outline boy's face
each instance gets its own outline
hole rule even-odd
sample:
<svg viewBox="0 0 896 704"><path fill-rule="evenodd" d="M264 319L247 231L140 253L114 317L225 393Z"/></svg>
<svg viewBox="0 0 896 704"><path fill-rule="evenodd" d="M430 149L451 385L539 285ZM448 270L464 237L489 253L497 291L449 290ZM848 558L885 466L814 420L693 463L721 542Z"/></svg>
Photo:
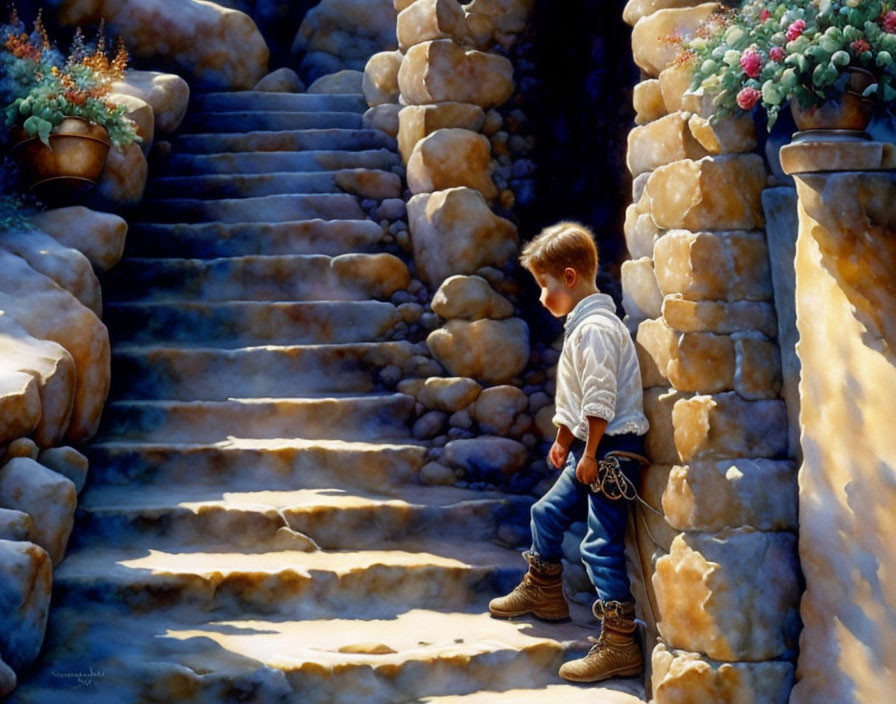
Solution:
<svg viewBox="0 0 896 704"><path fill-rule="evenodd" d="M556 276L542 272L532 272L541 289L540 302L554 317L562 317L568 314L573 308L575 303L572 292L576 279L576 275L573 269L569 268L564 271L562 276Z"/></svg>

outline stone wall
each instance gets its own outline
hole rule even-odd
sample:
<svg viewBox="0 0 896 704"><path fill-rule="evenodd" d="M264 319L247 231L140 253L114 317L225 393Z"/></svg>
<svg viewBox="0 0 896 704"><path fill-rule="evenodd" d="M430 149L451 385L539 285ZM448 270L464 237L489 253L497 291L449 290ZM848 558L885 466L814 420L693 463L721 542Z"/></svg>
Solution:
<svg viewBox="0 0 896 704"><path fill-rule="evenodd" d="M769 179L764 161L755 151L756 137L751 119L709 123L710 109L699 96L688 94L688 71L675 62L677 47L670 37L689 37L716 5L630 0L623 15L633 26L633 56L644 77L633 93L638 123L629 136L628 164L633 176L633 202L626 215L625 237L632 258L622 269L624 304L642 364L646 411L651 423L647 449L656 466L649 470L647 496L660 497L665 521L648 515L654 530L639 530L638 545L646 579L637 595L648 624L655 624L659 639L652 658L652 687L655 702L786 702L792 685L798 626L799 570L796 554L796 468L789 456L788 419L781 393L782 384L776 320L761 197Z"/></svg>

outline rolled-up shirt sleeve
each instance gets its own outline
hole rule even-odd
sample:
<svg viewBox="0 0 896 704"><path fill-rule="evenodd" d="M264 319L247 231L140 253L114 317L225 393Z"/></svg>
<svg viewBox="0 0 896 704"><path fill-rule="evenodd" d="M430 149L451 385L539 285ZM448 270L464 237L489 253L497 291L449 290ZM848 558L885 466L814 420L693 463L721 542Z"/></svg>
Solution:
<svg viewBox="0 0 896 704"><path fill-rule="evenodd" d="M614 332L596 325L583 325L578 342L575 347L574 361L575 369L582 393L582 412L585 417L599 417L611 423L615 415L617 388L617 372L619 361L619 345L612 337Z"/></svg>

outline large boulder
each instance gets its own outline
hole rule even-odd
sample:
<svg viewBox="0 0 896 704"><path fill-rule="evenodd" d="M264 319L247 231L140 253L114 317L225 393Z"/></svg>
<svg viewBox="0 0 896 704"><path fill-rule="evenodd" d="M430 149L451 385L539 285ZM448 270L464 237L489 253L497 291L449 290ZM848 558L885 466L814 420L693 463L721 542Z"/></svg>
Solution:
<svg viewBox="0 0 896 704"><path fill-rule="evenodd" d="M535 6L535 0L473 0L465 5L465 10L468 16L483 16L488 18L497 31L507 34L519 33L524 30Z"/></svg>
<svg viewBox="0 0 896 704"><path fill-rule="evenodd" d="M120 260L123 253L128 226L126 221L117 215L91 210L82 206L73 206L49 210L30 217L35 228L47 233L63 245L77 250L84 254L96 269L105 271L116 265Z"/></svg>
<svg viewBox="0 0 896 704"><path fill-rule="evenodd" d="M522 390L516 387L508 385L499 385L484 390L477 399L474 405L473 416L479 425L482 432L493 435L503 436L509 433L517 417L525 412L528 407L528 398Z"/></svg>
<svg viewBox="0 0 896 704"><path fill-rule="evenodd" d="M498 106L509 99L514 89L513 66L509 60L500 56L462 47L448 38L421 43L410 48L405 56L399 71L398 79L402 97L407 104L418 105L446 102L459 102L475 104L485 108Z"/></svg>
<svg viewBox="0 0 896 704"><path fill-rule="evenodd" d="M139 204L143 197L148 175L148 162L139 144L135 143L125 147L112 147L109 152L101 175L95 190L90 194L88 202L96 206L113 210Z"/></svg>
<svg viewBox="0 0 896 704"><path fill-rule="evenodd" d="M41 405L37 380L31 375L25 372L0 369L0 443L7 443L18 437L29 434L37 425L41 416Z"/></svg>
<svg viewBox="0 0 896 704"><path fill-rule="evenodd" d="M177 129L183 119L189 104L190 92L189 86L185 80L176 74L128 69L123 80L112 83L112 89L115 93L135 96L150 105L153 111L155 132L170 133Z"/></svg>
<svg viewBox="0 0 896 704"><path fill-rule="evenodd" d="M483 389L475 380L461 377L431 377L426 379L416 398L424 407L447 413L454 413L467 407L478 397Z"/></svg>
<svg viewBox="0 0 896 704"><path fill-rule="evenodd" d="M5 663L17 670L27 667L36 660L42 645L46 628L52 585L52 566L50 558L44 549L31 542L0 540L0 572L4 577L0 582L0 655Z"/></svg>
<svg viewBox="0 0 896 704"><path fill-rule="evenodd" d="M40 452L38 459L40 464L70 479L75 486L76 492L80 493L85 486L89 466L88 459L74 448L65 446L48 448Z"/></svg>
<svg viewBox="0 0 896 704"><path fill-rule="evenodd" d="M407 208L415 262L418 274L432 289L436 288L447 278L455 274L471 274L482 267L505 263L517 253L518 235L513 223L494 214L479 191L468 188L453 188L435 193L417 195L410 200Z"/></svg>
<svg viewBox="0 0 896 704"><path fill-rule="evenodd" d="M446 128L434 132L417 143L407 164L407 184L412 193L429 193L456 187L467 187L476 189L490 202L497 196L498 190L491 178L491 161L490 142L486 137L466 129Z"/></svg>
<svg viewBox="0 0 896 704"><path fill-rule="evenodd" d="M461 43L469 36L464 9L457 0L417 0L400 12L397 18L397 35L400 51L405 52L412 46L431 40L447 38Z"/></svg>
<svg viewBox="0 0 896 704"><path fill-rule="evenodd" d="M477 276L456 275L445 280L434 295L431 307L435 313L446 319L461 318L472 320L486 318L501 319L513 316L513 305L505 298L496 292L484 278Z"/></svg>
<svg viewBox="0 0 896 704"><path fill-rule="evenodd" d="M434 105L416 105L403 107L399 114L399 127L398 140L399 150L405 163L409 161L416 145L422 139L436 131L445 128L461 128L475 132L479 132L485 122L485 111L477 105L453 102L447 102Z"/></svg>
<svg viewBox="0 0 896 704"><path fill-rule="evenodd" d="M313 82L307 89L307 93L323 93L336 94L361 93L363 89L363 81L364 75L362 71L350 69L345 69L329 74L323 75Z"/></svg>
<svg viewBox="0 0 896 704"><path fill-rule="evenodd" d="M268 74L264 77L255 85L254 90L262 92L282 92L297 93L305 91L305 87L297 73L290 68L283 67Z"/></svg>
<svg viewBox="0 0 896 704"><path fill-rule="evenodd" d="M195 82L214 88L241 90L251 89L266 73L269 54L268 47L252 19L244 13L200 0L84 0L76 3L66 2L61 4L56 15L61 23L71 25L87 25L105 18L110 30L123 36L130 52L143 63L172 65Z"/></svg>
<svg viewBox="0 0 896 704"><path fill-rule="evenodd" d="M72 296L49 279L31 269L23 259L6 252L0 252L0 310L4 310L34 337L57 342L71 354L77 370L77 383L71 421L66 436L74 442L82 441L96 433L110 384L110 347L107 329L94 313L82 305Z"/></svg>
<svg viewBox="0 0 896 704"><path fill-rule="evenodd" d="M362 89L367 103L372 107L385 104L397 103L399 98L398 73L403 57L401 51L393 51L379 52L371 57L365 66L362 84Z"/></svg>
<svg viewBox="0 0 896 704"><path fill-rule="evenodd" d="M30 540L30 535L33 528L33 520L30 515L24 512L12 509L0 508L0 539L7 540Z"/></svg>
<svg viewBox="0 0 896 704"><path fill-rule="evenodd" d="M707 155L706 151L691 134L686 116L679 112L675 112L642 126L632 129L628 137L627 166L633 176L652 171L659 167L683 159L699 159Z"/></svg>
<svg viewBox="0 0 896 704"><path fill-rule="evenodd" d="M529 459L529 452L525 446L512 439L488 436L482 436L475 438L450 441L445 447L444 460L451 464L464 469L470 479L482 481L496 481L523 468Z"/></svg>
<svg viewBox="0 0 896 704"><path fill-rule="evenodd" d="M435 359L454 375L474 378L490 384L502 384L508 382L525 368L530 353L528 325L517 317L498 321L486 319L471 322L457 319L448 321L444 327L433 332L427 337L427 344Z"/></svg>
<svg viewBox="0 0 896 704"><path fill-rule="evenodd" d="M152 146L155 132L155 119L152 107L141 98L126 93L113 93L108 97L113 104L126 108L125 116L135 122L137 134L141 138L140 146L144 154L148 154Z"/></svg>
<svg viewBox="0 0 896 704"><path fill-rule="evenodd" d="M636 84L633 90L633 106L636 112L635 123L639 125L645 125L666 115L668 111L665 105L659 80L655 79L647 79Z"/></svg>
<svg viewBox="0 0 896 704"><path fill-rule="evenodd" d="M694 36L696 31L718 8L717 3L705 3L693 7L662 9L638 20L635 25L632 34L633 61L648 76L656 77L670 64L675 60L680 50L680 43L669 40L670 36L687 40Z"/></svg>

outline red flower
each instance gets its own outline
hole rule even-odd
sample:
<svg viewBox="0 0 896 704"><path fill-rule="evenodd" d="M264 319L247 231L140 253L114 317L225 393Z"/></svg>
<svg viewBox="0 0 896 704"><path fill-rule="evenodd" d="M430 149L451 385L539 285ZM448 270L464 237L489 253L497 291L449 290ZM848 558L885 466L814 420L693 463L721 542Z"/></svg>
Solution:
<svg viewBox="0 0 896 704"><path fill-rule="evenodd" d="M769 49L769 58L773 61L778 62L783 61L786 55L786 51L782 47L776 46Z"/></svg>
<svg viewBox="0 0 896 704"><path fill-rule="evenodd" d="M896 33L896 10L892 10L882 15L882 27L885 32L890 33Z"/></svg>
<svg viewBox="0 0 896 704"><path fill-rule="evenodd" d="M788 28L786 34L788 41L793 41L801 36L806 27L806 24L801 18L793 22Z"/></svg>
<svg viewBox="0 0 896 704"><path fill-rule="evenodd" d="M738 94L736 100L739 107L745 111L752 109L759 100L761 96L760 91L754 88L748 87L744 87Z"/></svg>
<svg viewBox="0 0 896 704"><path fill-rule="evenodd" d="M771 14L769 10L764 7L761 11L759 16L760 22L765 22L771 18Z"/></svg>
<svg viewBox="0 0 896 704"><path fill-rule="evenodd" d="M863 39L857 39L850 44L850 48L858 55L871 50L871 46L867 41Z"/></svg>
<svg viewBox="0 0 896 704"><path fill-rule="evenodd" d="M751 49L746 49L743 53L740 59L740 63L746 75L752 78L758 78L762 64L762 58L758 51Z"/></svg>

